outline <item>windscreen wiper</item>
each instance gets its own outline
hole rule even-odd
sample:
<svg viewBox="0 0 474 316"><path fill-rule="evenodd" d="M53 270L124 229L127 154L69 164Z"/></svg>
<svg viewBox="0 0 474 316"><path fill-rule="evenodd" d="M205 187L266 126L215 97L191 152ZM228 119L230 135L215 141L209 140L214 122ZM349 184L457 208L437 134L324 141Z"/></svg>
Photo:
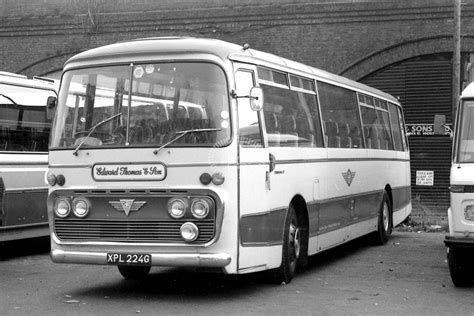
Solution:
<svg viewBox="0 0 474 316"><path fill-rule="evenodd" d="M206 132L215 131L221 131L221 129L217 128L207 128L203 129L195 129L180 131L176 132L176 134L180 134L154 151L153 153L156 155L164 148L173 143L177 141L186 135L192 133Z"/></svg>
<svg viewBox="0 0 474 316"><path fill-rule="evenodd" d="M101 121L96 124L90 129L88 133L82 140L75 149L73 153L74 157L75 156L79 155L77 153L84 143L89 136L94 132L96 128L109 121L113 119L122 115L122 113L120 112L106 119Z"/></svg>

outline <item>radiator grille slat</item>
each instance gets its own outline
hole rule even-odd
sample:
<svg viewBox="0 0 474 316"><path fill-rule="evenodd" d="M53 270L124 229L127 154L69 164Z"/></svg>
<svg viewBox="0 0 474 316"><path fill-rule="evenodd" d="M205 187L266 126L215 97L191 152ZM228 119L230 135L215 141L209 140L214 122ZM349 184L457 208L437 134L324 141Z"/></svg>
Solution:
<svg viewBox="0 0 474 316"><path fill-rule="evenodd" d="M54 219L54 226L55 232L59 239L65 241L69 240L98 241L145 242L183 242L180 232L181 225L185 222L184 220L168 221L152 221L148 220L130 221L108 220L90 220ZM214 220L202 220L194 222L199 229L199 238L193 243L204 243L209 241L214 237L215 231Z"/></svg>

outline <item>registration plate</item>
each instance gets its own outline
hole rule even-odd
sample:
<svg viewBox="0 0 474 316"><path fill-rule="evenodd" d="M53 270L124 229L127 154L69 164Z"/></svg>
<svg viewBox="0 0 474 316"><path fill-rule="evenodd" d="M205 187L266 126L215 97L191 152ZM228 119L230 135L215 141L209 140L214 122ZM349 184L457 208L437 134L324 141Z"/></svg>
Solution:
<svg viewBox="0 0 474 316"><path fill-rule="evenodd" d="M149 254L141 254L121 253L108 253L107 256L107 264L118 265L151 265L151 255Z"/></svg>

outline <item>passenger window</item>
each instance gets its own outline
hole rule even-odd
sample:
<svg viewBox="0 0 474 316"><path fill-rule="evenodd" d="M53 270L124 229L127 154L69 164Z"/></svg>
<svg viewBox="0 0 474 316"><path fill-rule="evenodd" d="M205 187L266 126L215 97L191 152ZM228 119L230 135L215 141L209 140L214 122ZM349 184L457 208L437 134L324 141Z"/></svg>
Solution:
<svg viewBox="0 0 474 316"><path fill-rule="evenodd" d="M389 150L393 150L393 142L391 130L388 110L387 106L387 102L379 99L375 99L375 105L377 116L377 124L376 128L378 129L379 138L380 142L380 149Z"/></svg>
<svg viewBox="0 0 474 316"><path fill-rule="evenodd" d="M42 152L47 152L51 124L46 120L46 104L48 96L57 96L53 91L0 84L0 94L3 96L0 99L0 151L19 151Z"/></svg>
<svg viewBox="0 0 474 316"><path fill-rule="evenodd" d="M388 107L390 116L390 120L392 128L394 141L394 149L397 151L404 151L403 140L404 135L402 134L401 125L399 121L397 108L394 104L388 103Z"/></svg>
<svg viewBox="0 0 474 316"><path fill-rule="evenodd" d="M319 97L324 130L324 135L327 146L333 148L364 148L364 143L362 137L360 118L357 102L356 93L350 90L344 88L318 81L317 86Z"/></svg>
<svg viewBox="0 0 474 316"><path fill-rule="evenodd" d="M261 84L264 94L264 112L265 124L268 140L268 145L276 147L322 147L322 137L319 124L319 117L315 95L294 91L288 89Z"/></svg>

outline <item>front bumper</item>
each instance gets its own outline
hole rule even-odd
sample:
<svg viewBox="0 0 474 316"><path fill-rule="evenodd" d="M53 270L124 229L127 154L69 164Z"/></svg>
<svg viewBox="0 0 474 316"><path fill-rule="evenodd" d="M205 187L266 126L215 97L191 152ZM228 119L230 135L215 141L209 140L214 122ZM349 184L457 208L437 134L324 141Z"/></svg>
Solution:
<svg viewBox="0 0 474 316"><path fill-rule="evenodd" d="M223 253L206 253L202 254L188 253L171 253L161 254L151 253L152 260L150 265L155 266L186 267L222 268L228 265L231 261L230 255ZM107 265L107 252L92 252L70 251L58 249L51 249L51 257L54 263L71 263L90 264Z"/></svg>
<svg viewBox="0 0 474 316"><path fill-rule="evenodd" d="M452 248L453 248L474 249L474 238L470 237L462 237L446 236L444 242L447 247Z"/></svg>

